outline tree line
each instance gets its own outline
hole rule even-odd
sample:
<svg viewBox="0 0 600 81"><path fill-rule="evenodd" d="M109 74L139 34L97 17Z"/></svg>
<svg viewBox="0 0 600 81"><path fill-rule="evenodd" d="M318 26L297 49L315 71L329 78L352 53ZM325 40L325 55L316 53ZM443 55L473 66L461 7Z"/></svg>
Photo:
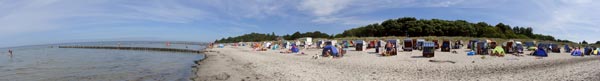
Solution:
<svg viewBox="0 0 600 81"><path fill-rule="evenodd" d="M332 38L331 36L325 33L323 33L319 31L309 32L301 33L298 31L291 35L287 34L288 35L279 36L275 35L273 31L271 34L265 34L257 33L253 32L249 34L245 34L240 36L234 37L223 38L219 40L217 40L214 42L223 43L244 42L251 42L266 41L270 41L279 39L292 40L305 37L320 38Z"/></svg>
<svg viewBox="0 0 600 81"><path fill-rule="evenodd" d="M453 36L476 37L499 38L504 38L509 39L513 38L522 39L534 39L554 41L563 42L571 42L573 41L556 39L554 37L549 35L535 34L532 31L534 30L530 27L521 27L517 26L513 27L502 23L499 23L495 25L491 25L487 23L483 22L472 23L464 20L455 20L427 19L417 19L413 17L402 17L404 18L391 19L378 23L371 24L364 26L359 27L346 30L342 33L334 35L328 35L327 33L323 33L319 31L300 33L301 32L296 32L291 35L287 34L288 35L278 36L273 33L269 34L252 33L234 37L223 38L220 40L216 40L215 42L225 43L238 42L245 42L268 41L275 40L280 37L286 40L292 40L304 37L323 38L332 38L355 37L374 37L397 36L406 36L410 37L427 36Z"/></svg>
<svg viewBox="0 0 600 81"><path fill-rule="evenodd" d="M519 26L512 27L503 23L499 23L493 26L484 22L473 23L462 20L450 20L432 19L428 20L424 19L417 19L413 17L403 17L405 18L391 19L387 20L379 24L380 23L371 24L364 26L347 30L345 30L342 34L338 34L334 37L371 37L394 36L407 36L411 37L426 36L453 36L476 37L501 38L505 38L510 39L510 38L529 39L551 40L555 40L555 38L549 35L535 34L532 31L534 30L530 27L517 27Z"/></svg>
<svg viewBox="0 0 600 81"><path fill-rule="evenodd" d="M242 36L233 37L223 38L219 40L215 40L215 42L220 43L225 43L242 42L250 42L267 41L275 40L280 36L278 36L273 33L269 34L266 34L256 33L253 32L249 34L240 35Z"/></svg>
<svg viewBox="0 0 600 81"><path fill-rule="evenodd" d="M296 32L291 35L287 34L288 35L283 35L282 37L287 40L292 40L305 37L320 38L332 38L331 36L326 33L323 33L319 31L309 32L301 33L298 31Z"/></svg>

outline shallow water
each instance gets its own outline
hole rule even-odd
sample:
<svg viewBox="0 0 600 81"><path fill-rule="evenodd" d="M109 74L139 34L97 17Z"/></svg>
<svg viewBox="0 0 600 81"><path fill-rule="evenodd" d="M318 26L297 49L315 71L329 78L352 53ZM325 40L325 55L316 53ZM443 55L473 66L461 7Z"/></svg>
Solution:
<svg viewBox="0 0 600 81"><path fill-rule="evenodd" d="M33 46L13 48L15 54L11 57L4 51L8 49L1 49L0 56L0 81L49 81L67 81L94 80L98 81L119 80L149 80L184 81L188 80L191 75L191 68L194 64L194 61L204 58L202 54L171 52L143 51L135 50L121 50L99 49L56 48L51 45L39 45L37 46ZM168 47L163 43L157 43L134 42L130 43L121 43L121 46L159 47L172 48L193 49L201 49L205 47L198 45L194 45L172 44ZM101 44L93 43L78 43L68 45L115 45L115 43L105 43Z"/></svg>

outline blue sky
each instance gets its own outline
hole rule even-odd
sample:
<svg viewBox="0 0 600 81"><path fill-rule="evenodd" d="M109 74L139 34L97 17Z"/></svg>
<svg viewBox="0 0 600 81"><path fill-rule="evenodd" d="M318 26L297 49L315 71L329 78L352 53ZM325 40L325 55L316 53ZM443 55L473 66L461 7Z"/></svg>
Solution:
<svg viewBox="0 0 600 81"><path fill-rule="evenodd" d="M305 32L317 30L331 34L336 34L348 29L399 17L412 17L428 19L434 18L450 20L466 20L470 22L487 22L494 25L500 22L514 26L534 27L534 33L552 35L559 39L568 39L574 41L585 41L594 42L600 40L600 23L600 2L596 0L256 0L127 0L0 0L0 47L71 42L138 40L149 40L196 41L205 42L230 36L236 36L252 32L265 33L275 32L277 34L290 34L296 31Z"/></svg>

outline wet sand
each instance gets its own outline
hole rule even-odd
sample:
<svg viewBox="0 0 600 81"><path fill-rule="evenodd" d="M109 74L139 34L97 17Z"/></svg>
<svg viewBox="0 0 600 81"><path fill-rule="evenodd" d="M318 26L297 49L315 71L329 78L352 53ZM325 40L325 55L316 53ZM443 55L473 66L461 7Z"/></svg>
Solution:
<svg viewBox="0 0 600 81"><path fill-rule="evenodd" d="M196 77L192 80L201 81L300 81L304 81L308 80L313 81L387 81L406 81L423 80L427 81L436 80L485 80L483 81L494 80L512 81L533 80L538 81L571 80L600 81L600 56L589 56L581 57L571 56L567 53L549 53L548 57L540 58L533 56L517 56L508 54L504 57L495 57L487 55L483 55L467 56L465 52L468 49L451 49L458 53L442 52L438 49L435 53L435 57L431 58L423 58L420 51L402 52L395 56L380 56L374 53L373 48L366 51L355 51L349 50L345 57L341 58L321 58L315 59L311 58L322 51L317 49L300 50L306 54L284 54L278 53L284 50L253 51L248 47L226 47L222 48L207 49L210 51L216 51L206 53L207 59L201 61L196 69ZM525 51L526 54L532 51Z"/></svg>

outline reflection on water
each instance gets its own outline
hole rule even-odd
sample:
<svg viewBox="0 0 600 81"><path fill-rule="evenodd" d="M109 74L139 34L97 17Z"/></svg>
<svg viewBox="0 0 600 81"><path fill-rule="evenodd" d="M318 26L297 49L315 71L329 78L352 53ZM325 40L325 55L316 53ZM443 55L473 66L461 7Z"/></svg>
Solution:
<svg viewBox="0 0 600 81"><path fill-rule="evenodd" d="M160 80L175 81L188 80L189 76L191 76L191 66L196 65L192 62L203 58L202 55L190 53L166 52L146 51L124 50L91 49L55 48L51 48L51 46L32 46L30 47L24 47L14 48L14 54L11 58L6 52L0 52L0 81L14 80L21 81L60 80L58 81L72 80L98 80L102 81L113 80ZM136 46L157 47L165 47L164 44L151 43L131 44L127 43L122 45ZM171 44L170 48L185 48L186 45L180 44ZM200 49L204 46L194 45L188 45L188 49ZM107 46L111 44L103 44ZM85 43L79 45L86 45ZM8 50L6 49L0 49L1 50Z"/></svg>

